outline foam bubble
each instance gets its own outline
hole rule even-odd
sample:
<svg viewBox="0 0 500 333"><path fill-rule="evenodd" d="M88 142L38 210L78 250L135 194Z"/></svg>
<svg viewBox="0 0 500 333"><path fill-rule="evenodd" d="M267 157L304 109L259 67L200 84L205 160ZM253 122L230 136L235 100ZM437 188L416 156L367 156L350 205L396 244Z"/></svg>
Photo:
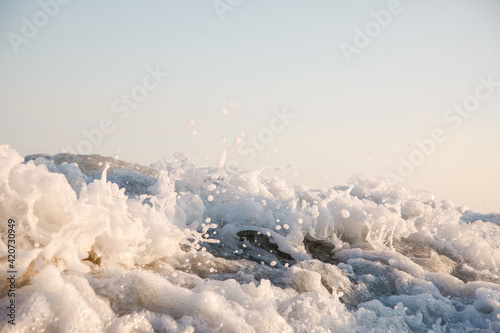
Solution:
<svg viewBox="0 0 500 333"><path fill-rule="evenodd" d="M341 214L343 218L349 218L350 216L350 212L347 210L346 209L342 209Z"/></svg>

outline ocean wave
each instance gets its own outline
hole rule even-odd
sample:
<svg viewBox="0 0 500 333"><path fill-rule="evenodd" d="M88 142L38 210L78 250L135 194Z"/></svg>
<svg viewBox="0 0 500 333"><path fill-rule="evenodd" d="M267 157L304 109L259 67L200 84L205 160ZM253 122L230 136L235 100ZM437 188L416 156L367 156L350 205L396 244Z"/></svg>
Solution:
<svg viewBox="0 0 500 333"><path fill-rule="evenodd" d="M0 259L8 266L8 219L15 220L16 248L16 326L8 324L9 287L7 270L2 271L0 287L0 329L4 332L44 331L53 332L382 332L500 332L500 214L479 214L455 207L450 200L438 201L428 192L411 190L374 178L353 178L347 186L314 189L306 186L290 186L277 176L267 176L260 170L247 170L235 167L202 167L180 153L147 167L97 155L58 154L53 156L40 154L21 157L13 148L0 145Z"/></svg>

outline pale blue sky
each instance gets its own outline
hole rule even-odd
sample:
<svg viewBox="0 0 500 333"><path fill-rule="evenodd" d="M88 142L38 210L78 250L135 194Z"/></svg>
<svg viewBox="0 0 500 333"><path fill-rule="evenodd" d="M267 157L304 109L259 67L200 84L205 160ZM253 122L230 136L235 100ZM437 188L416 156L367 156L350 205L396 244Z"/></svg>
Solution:
<svg viewBox="0 0 500 333"><path fill-rule="evenodd" d="M500 89L489 98L456 130L442 120L442 112L475 92L479 76L500 79L500 2L493 0L401 1L402 11L348 64L339 47L341 42L353 43L356 27L364 28L373 18L370 13L388 8L388 1L243 1L220 20L212 1L70 1L26 44L20 44L16 54L7 36L11 32L22 36L23 16L29 20L42 9L37 1L0 0L0 142L10 144L22 154L41 153L54 154L85 139L81 130L96 128L103 117L111 119L115 127L92 152L104 155L118 154L122 159L146 165L180 150L202 164L216 165L223 135L230 142L242 132L247 133L243 140L269 126L273 108L285 108L297 117L251 162L241 161L244 167L295 165L298 176L286 175L291 183L321 186L342 184L353 174L376 176L397 170L401 157L407 157L415 140L429 138L432 129L441 126L449 137L403 184L408 187L431 190L439 199L449 198L456 203L483 212L500 211ZM141 82L148 68L158 65L170 74L124 121L111 111L112 102ZM227 159L242 158L233 148ZM227 117L220 114L220 108L229 109ZM193 127L186 125L189 119L196 121Z"/></svg>

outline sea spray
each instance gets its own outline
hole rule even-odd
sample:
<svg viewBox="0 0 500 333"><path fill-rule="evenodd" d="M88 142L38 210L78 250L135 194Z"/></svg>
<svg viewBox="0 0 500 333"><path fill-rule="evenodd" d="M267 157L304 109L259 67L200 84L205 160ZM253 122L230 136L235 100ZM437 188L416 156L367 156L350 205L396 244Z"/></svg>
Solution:
<svg viewBox="0 0 500 333"><path fill-rule="evenodd" d="M8 289L6 271L2 271L0 310L2 332L33 331L79 332L152 331L299 332L390 332L445 332L478 330L500 333L500 216L496 214L482 215L457 208L449 201L437 201L429 192L409 190L374 178L353 178L349 185L319 190L303 186L289 186L277 177L232 166L202 167L180 153L147 167L95 155L31 155L24 159L9 146L0 146L0 259L7 264L7 221L16 220L18 277L16 281L16 326L7 323Z"/></svg>

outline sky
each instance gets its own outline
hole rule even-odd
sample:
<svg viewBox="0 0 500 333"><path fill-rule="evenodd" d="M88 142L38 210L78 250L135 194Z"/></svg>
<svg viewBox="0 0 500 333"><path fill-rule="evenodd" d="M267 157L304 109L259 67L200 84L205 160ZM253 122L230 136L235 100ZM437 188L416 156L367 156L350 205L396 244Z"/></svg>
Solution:
<svg viewBox="0 0 500 333"><path fill-rule="evenodd" d="M0 0L0 143L10 145L23 155L38 153L54 154L65 150L76 153L96 153L146 165L180 151L202 165L217 166L222 150L227 149L226 164L237 164L246 168L293 166L278 172L290 183L320 187L345 184L353 175L376 176L398 181L408 188L430 190L438 200L448 200L482 213L500 212L500 19L500 2L495 0L308 1L288 0L143 1L121 0L98 1L56 0L28 1Z"/></svg>

